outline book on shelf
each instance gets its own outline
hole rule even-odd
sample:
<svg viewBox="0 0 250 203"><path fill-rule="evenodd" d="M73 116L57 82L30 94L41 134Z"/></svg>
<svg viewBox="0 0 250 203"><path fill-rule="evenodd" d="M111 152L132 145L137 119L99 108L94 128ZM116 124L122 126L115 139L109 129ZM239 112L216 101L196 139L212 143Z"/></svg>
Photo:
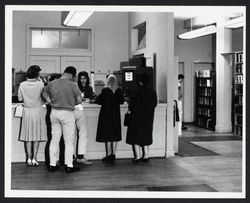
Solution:
<svg viewBox="0 0 250 203"><path fill-rule="evenodd" d="M197 70L196 72L196 76L199 77L211 77L211 70Z"/></svg>
<svg viewBox="0 0 250 203"><path fill-rule="evenodd" d="M236 75L235 78L235 83L238 84L242 84L243 82L243 75Z"/></svg>
<svg viewBox="0 0 250 203"><path fill-rule="evenodd" d="M235 62L238 63L242 63L243 59L242 61L243 57L243 53L236 53L235 56Z"/></svg>

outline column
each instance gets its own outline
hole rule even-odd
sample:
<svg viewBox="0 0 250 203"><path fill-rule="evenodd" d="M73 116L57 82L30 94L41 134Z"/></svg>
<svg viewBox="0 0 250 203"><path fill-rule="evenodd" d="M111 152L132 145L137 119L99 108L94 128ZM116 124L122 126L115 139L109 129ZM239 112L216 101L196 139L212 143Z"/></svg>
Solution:
<svg viewBox="0 0 250 203"><path fill-rule="evenodd" d="M232 29L224 29L224 18L220 18L217 22L217 26L216 43L216 129L215 127L216 132L232 132L231 113L231 104L232 100L231 96L232 92L231 85L232 87L232 80L231 82L232 74L230 65L230 61L221 54L223 53L227 53L232 51Z"/></svg>

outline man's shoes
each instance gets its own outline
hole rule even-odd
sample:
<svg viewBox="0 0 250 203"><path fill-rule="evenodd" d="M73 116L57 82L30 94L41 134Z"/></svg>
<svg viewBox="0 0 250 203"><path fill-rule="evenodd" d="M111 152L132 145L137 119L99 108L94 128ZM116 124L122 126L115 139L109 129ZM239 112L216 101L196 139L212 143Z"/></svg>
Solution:
<svg viewBox="0 0 250 203"><path fill-rule="evenodd" d="M70 173L80 171L80 168L77 166L70 167L66 166L65 168L65 172L68 173Z"/></svg>
<svg viewBox="0 0 250 203"><path fill-rule="evenodd" d="M140 160L141 159L137 159L135 158L131 161L135 164L138 164Z"/></svg>
<svg viewBox="0 0 250 203"><path fill-rule="evenodd" d="M78 158L76 158L75 161L77 164L90 165L92 165L92 162L91 162L85 158L84 157L80 159Z"/></svg>
<svg viewBox="0 0 250 203"><path fill-rule="evenodd" d="M47 169L48 167L48 171L52 172L56 171L60 168L57 164L56 166L48 165Z"/></svg>

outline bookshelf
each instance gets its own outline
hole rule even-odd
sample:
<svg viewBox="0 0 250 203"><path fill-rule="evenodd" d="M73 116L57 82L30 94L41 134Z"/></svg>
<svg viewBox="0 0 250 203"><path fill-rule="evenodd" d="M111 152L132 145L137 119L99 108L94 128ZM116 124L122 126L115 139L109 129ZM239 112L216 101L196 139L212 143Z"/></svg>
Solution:
<svg viewBox="0 0 250 203"><path fill-rule="evenodd" d="M215 130L216 118L216 75L214 70L197 70L195 74L196 94L196 104L195 121L195 125L199 127L211 130Z"/></svg>
<svg viewBox="0 0 250 203"><path fill-rule="evenodd" d="M233 131L235 135L242 136L242 124L243 116L242 112L243 106L243 62L242 58L243 52L237 52L232 54L232 62L233 60L232 66L233 70L232 68L233 73L232 76L233 76L232 81L233 82L232 95L233 102L232 103L232 115Z"/></svg>

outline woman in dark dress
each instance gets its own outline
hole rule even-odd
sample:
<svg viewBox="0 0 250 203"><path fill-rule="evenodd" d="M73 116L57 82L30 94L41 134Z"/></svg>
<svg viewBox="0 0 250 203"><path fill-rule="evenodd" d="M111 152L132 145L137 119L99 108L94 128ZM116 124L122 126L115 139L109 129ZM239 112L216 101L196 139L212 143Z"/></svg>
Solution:
<svg viewBox="0 0 250 203"><path fill-rule="evenodd" d="M154 110L157 104L157 97L156 93L152 88L148 87L149 79L148 74L141 74L139 78L140 87L136 91L131 98L129 104L129 110L131 114L131 120L127 130L127 134L126 143L132 145L134 156L133 162L139 162L140 158L144 162L148 162L149 145L153 144L152 134L153 128ZM140 154L140 146L143 152L142 157Z"/></svg>
<svg viewBox="0 0 250 203"><path fill-rule="evenodd" d="M96 97L95 102L101 105L101 110L100 110L98 123L96 141L105 143L106 155L103 159L103 161L114 161L115 159L116 146L118 141L121 141L121 127L120 108L120 104L124 104L124 98L121 90L117 86L117 78L113 75L109 75L107 79L107 87L102 89L102 92Z"/></svg>

